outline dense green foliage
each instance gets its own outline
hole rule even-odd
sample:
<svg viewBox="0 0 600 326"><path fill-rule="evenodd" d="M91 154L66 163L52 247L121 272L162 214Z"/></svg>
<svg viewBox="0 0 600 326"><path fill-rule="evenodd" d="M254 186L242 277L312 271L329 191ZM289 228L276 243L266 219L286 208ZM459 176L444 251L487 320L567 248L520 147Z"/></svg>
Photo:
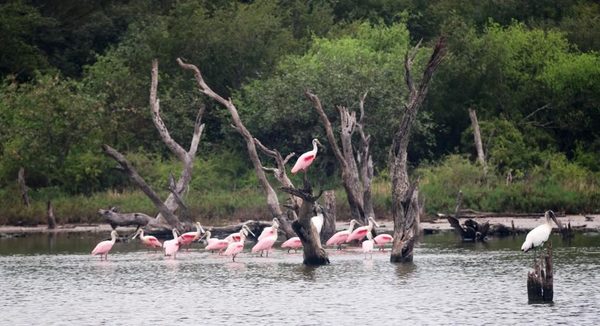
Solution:
<svg viewBox="0 0 600 326"><path fill-rule="evenodd" d="M433 41L443 34L448 40L449 54L432 81L429 95L420 113L409 151L411 166L421 177L429 211L448 210L457 190L462 188L469 207L485 210L542 210L549 207L570 212L598 210L600 160L600 4L591 0L532 1L396 0L241 1L231 0L84 1L19 0L0 3L0 205L0 223L39 218L46 200L54 200L59 213L93 221L96 208L117 204L125 210L154 211L148 201L133 189L126 177L114 169L114 163L102 154L100 145L106 143L127 154L154 189L164 189L168 172L180 169L152 125L148 104L151 59L160 59L159 95L162 113L172 136L185 147L189 142L198 105L207 104L206 125L190 190L191 214L216 217L239 216L244 208L258 213L264 206L240 136L231 128L228 112L200 95L189 73L180 69L174 60L179 57L198 66L212 88L235 102L246 125L256 138L284 153L306 151L312 137L325 137L314 110L303 94L307 88L319 96L334 126L338 122L336 106L343 105L357 111L360 95L369 91L365 105L367 131L373 135L372 146L379 189L385 189L387 150L400 117L395 115L406 96L403 61L407 49L423 39L415 70L416 79ZM490 171L486 177L473 161L474 149L467 108L477 109ZM326 149L311 172L319 176L319 184L339 189L339 175L332 152ZM18 168L24 167L35 207L27 211L21 207L15 184ZM390 196L384 190L376 192L377 210L385 215ZM505 179L510 172L514 181L507 185Z"/></svg>

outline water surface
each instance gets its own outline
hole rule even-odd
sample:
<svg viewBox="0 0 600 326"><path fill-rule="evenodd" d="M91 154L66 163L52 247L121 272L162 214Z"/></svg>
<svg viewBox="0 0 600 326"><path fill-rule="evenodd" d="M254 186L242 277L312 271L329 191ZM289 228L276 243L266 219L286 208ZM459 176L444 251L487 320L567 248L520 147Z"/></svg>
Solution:
<svg viewBox="0 0 600 326"><path fill-rule="evenodd" d="M461 244L452 233L426 236L415 251L414 265L389 264L389 251L365 258L360 251L330 252L331 265L315 268L303 267L301 255L278 250L266 258L249 254L250 243L236 261L200 250L200 245L179 254L176 260L166 259L159 253L148 251L135 242L115 244L107 262L88 254L103 235L38 235L21 238L0 239L0 306L2 325L114 325L183 324L230 325L236 321L250 325L266 324L313 325L371 325L385 323L393 325L426 324L533 324L540 325L561 324L600 325L600 235L579 233L569 245L554 238L554 304L527 304L526 275L532 263L532 256L518 251L523 238L492 239L486 244Z"/></svg>

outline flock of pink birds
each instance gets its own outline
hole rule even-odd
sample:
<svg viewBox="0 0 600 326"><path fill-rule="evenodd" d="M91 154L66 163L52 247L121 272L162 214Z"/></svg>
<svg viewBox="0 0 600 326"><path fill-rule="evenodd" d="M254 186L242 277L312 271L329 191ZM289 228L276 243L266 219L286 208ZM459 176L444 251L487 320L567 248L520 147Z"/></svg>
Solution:
<svg viewBox="0 0 600 326"><path fill-rule="evenodd" d="M224 239L213 238L210 231L205 231L197 221L195 232L189 232L179 235L176 229L172 229L173 239L167 240L162 243L155 237L150 235L145 235L143 229L137 230L132 239L138 237L144 246L155 249L162 249L165 256L169 256L174 259L181 248L190 247L192 243L205 239L206 245L203 249L223 255L230 256L234 262L237 255L243 251L247 236L251 234L255 236L247 226L243 225L239 232L230 234ZM333 246L342 251L342 244L358 241L362 243L362 248L366 258L367 253L372 253L374 246L378 246L380 250L384 250L385 245L394 240L390 234L381 234L373 238L371 233L374 226L379 226L371 216L368 225L353 228L358 222L352 219L348 229L337 232L326 242L326 246ZM279 222L275 217L271 226L263 229L251 251L253 253L268 256L273 249L278 237ZM99 242L92 251L92 255L99 255L101 260L106 259L118 236L117 232L113 230L111 234L111 240ZM302 243L299 237L292 237L281 244L281 249L288 249L288 254L292 248L296 251L302 247ZM318 215L312 218L313 225L319 234L322 227L322 215Z"/></svg>
<svg viewBox="0 0 600 326"><path fill-rule="evenodd" d="M239 232L231 234L224 239L211 238L211 231L204 231L201 224L196 222L197 232L189 232L179 235L176 229L172 229L173 239L165 241L161 244L155 236L144 235L144 231L140 228L132 238L139 236L142 243L146 246L152 248L163 248L165 255L174 258L181 247L187 247L206 236L206 250L217 251L221 254L231 256L234 262L236 255L243 251L246 237L250 234L254 235L245 224ZM342 244L354 241L362 241L362 251L366 254L371 253L375 245L379 246L382 251L386 243L390 242L394 239L389 234L381 234L373 238L371 232L374 226L379 227L373 217L369 217L368 225L353 229L357 221L352 220L348 229L336 233L325 243L329 246L335 246L341 251ZM275 218L271 227L265 227L259 236L257 241L250 252L268 255L277 240L279 224ZM302 171L306 174L308 168L316 158L318 146L324 146L315 138L312 142L313 148L299 157L291 170L293 174ZM112 248L118 236L117 232L113 230L111 234L111 240L102 241L92 250L92 255L100 255L100 259L107 259L108 253ZM303 246L299 237L293 237L282 243L281 248L288 248L288 253L291 249L298 250ZM323 215L319 214L311 218L311 220L319 235L323 224Z"/></svg>

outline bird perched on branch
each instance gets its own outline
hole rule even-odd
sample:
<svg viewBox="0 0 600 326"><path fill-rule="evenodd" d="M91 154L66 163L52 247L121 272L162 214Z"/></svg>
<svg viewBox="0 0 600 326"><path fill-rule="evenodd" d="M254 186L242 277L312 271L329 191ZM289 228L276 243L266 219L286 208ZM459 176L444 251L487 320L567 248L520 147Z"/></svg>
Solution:
<svg viewBox="0 0 600 326"><path fill-rule="evenodd" d="M317 145L324 147L315 137L312 142L313 146L312 150L304 153L298 158L295 164L291 170L292 175L298 173L296 172L303 171L305 174L306 179L306 174L308 167L312 164L316 157L318 148L317 149Z"/></svg>

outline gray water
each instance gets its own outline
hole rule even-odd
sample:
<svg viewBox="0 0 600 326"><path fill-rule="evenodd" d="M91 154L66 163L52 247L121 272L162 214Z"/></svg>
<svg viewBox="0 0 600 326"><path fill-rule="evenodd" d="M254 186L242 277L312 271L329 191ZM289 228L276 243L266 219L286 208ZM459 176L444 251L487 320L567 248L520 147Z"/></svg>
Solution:
<svg viewBox="0 0 600 326"><path fill-rule="evenodd" d="M251 246L233 262L228 258L205 252L198 246L178 255L176 260L166 259L161 254L147 251L136 242L115 244L107 262L88 255L93 246L108 235L39 235L22 238L0 239L0 325L124 325L175 324L230 325L236 322L252 325L360 325L485 324L546 325L557 324L600 325L600 235L579 233L569 245L554 237L554 304L527 304L526 275L532 263L532 256L518 251L523 238L492 239L486 244L461 244L453 234L427 235L415 250L414 264L397 265L389 263L389 253L374 253L372 259L357 251L338 252L329 250L331 265L314 268L302 266L302 255L277 250L267 258L256 257L248 252Z"/></svg>

